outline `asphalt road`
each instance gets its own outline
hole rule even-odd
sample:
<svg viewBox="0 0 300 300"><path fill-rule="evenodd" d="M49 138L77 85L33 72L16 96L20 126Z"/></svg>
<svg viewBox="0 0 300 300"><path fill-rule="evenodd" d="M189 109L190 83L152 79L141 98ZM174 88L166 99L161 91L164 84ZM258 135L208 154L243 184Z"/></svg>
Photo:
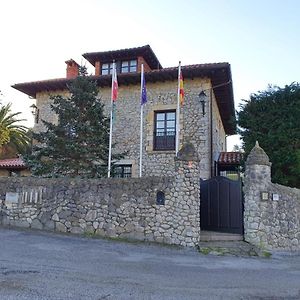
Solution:
<svg viewBox="0 0 300 300"><path fill-rule="evenodd" d="M48 233L0 229L0 299L141 299L294 299L300 299L300 256L277 256L271 259L261 258L250 258L222 257L199 254L196 250L165 247L154 245L135 244L97 239L60 235Z"/></svg>

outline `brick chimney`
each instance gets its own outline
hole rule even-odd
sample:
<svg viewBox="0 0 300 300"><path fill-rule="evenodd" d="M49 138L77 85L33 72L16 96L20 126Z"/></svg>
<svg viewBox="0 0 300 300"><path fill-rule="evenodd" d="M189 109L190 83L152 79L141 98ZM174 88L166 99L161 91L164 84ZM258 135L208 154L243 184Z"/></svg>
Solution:
<svg viewBox="0 0 300 300"><path fill-rule="evenodd" d="M79 72L79 64L78 64L72 59L65 61L66 65L67 63L66 74L66 78L69 79L76 78L78 76Z"/></svg>

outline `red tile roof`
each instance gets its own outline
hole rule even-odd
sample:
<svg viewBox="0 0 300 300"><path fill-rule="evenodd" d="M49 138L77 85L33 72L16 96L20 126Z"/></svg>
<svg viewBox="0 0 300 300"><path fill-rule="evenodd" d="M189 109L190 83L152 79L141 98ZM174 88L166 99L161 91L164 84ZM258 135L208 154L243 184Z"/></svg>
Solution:
<svg viewBox="0 0 300 300"><path fill-rule="evenodd" d="M219 63L211 63L187 65L181 67L184 78L189 78L193 79L196 77L211 77L213 81L214 85L218 87L220 83L227 83L226 87L232 88L230 64L225 62ZM36 97L37 92L61 90L68 88L66 87L75 79L69 79L65 78L59 78L36 81L19 83L12 85L12 87L32 97ZM145 78L147 81L154 82L160 81L173 80L178 78L178 66L174 67L170 67L162 69L145 72ZM140 73L136 72L137 73L124 73L118 74L118 84L121 85L135 84L140 82ZM91 75L90 78L96 80L101 87L111 85L111 75ZM218 82L218 80L222 80L222 82Z"/></svg>
<svg viewBox="0 0 300 300"><path fill-rule="evenodd" d="M25 169L27 167L24 161L20 158L15 158L11 159L6 159L0 160L0 169Z"/></svg>
<svg viewBox="0 0 300 300"><path fill-rule="evenodd" d="M84 53L82 56L86 59L94 66L96 61L107 62L111 61L114 59L126 59L135 57L139 56L143 56L143 57L147 62L152 69L162 69L162 67L160 63L155 54L150 46L151 45L146 45L139 47L122 49L109 51L98 52Z"/></svg>
<svg viewBox="0 0 300 300"><path fill-rule="evenodd" d="M236 133L236 127L233 121L235 118L235 113L233 92L231 70L229 63L224 62L222 63L215 63L199 64L182 66L182 71L183 77L193 79L198 77L202 78L207 77L211 78L214 92L224 126L226 134L232 134ZM45 80L39 81L14 84L12 87L26 94L35 98L38 92L47 91L57 91L66 89L73 79L60 78L58 79ZM167 80L177 80L178 76L178 66L145 72L145 76L146 82L163 82ZM123 74L118 74L118 85L140 84L140 73L125 73ZM95 80L100 87L111 86L111 75L101 75L99 76L91 76L91 78Z"/></svg>
<svg viewBox="0 0 300 300"><path fill-rule="evenodd" d="M226 164L228 165L241 164L242 158L243 160L243 153L239 152L221 152L218 159L218 164Z"/></svg>

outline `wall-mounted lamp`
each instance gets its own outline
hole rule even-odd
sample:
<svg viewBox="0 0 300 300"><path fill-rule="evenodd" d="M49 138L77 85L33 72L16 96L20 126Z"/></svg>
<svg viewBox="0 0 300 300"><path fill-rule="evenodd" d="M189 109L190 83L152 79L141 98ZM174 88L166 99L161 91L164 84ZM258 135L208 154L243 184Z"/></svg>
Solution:
<svg viewBox="0 0 300 300"><path fill-rule="evenodd" d="M35 104L33 104L29 107L31 108L31 112L33 115L34 117L35 115L35 123L38 123L39 121L39 110Z"/></svg>
<svg viewBox="0 0 300 300"><path fill-rule="evenodd" d="M202 90L199 94L199 97L202 108L202 111L203 117L206 113L205 108L206 101L206 97L207 97L206 93Z"/></svg>
<svg viewBox="0 0 300 300"><path fill-rule="evenodd" d="M33 103L30 107L31 109L31 113L35 116L37 112L37 106L34 104Z"/></svg>

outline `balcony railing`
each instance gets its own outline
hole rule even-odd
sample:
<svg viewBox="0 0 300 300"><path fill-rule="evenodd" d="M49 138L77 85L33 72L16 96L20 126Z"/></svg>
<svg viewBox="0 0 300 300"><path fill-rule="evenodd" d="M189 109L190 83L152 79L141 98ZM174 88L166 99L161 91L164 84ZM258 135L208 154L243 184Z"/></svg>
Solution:
<svg viewBox="0 0 300 300"><path fill-rule="evenodd" d="M174 131L168 131L166 132L154 132L154 150L175 150L175 138L176 132Z"/></svg>

